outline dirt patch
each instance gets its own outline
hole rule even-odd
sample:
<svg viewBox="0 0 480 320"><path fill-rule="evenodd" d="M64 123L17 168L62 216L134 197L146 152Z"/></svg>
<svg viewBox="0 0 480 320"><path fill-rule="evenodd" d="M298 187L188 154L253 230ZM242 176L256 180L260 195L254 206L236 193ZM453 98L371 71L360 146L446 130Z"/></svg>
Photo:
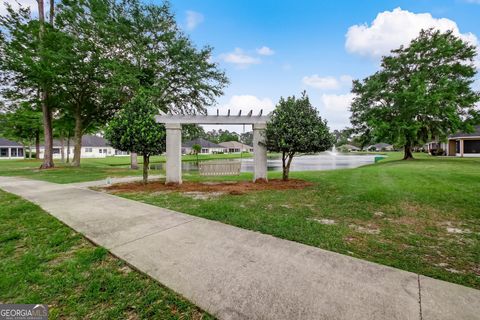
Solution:
<svg viewBox="0 0 480 320"><path fill-rule="evenodd" d="M208 200L214 198L216 198L224 194L223 192L202 192L194 191L190 191L188 192L187 192L182 193L186 196L190 197L195 200Z"/></svg>
<svg viewBox="0 0 480 320"><path fill-rule="evenodd" d="M277 179L273 179L266 182L258 182L256 183L243 181L237 182L201 182L185 182L180 185L167 185L162 181L157 181L151 182L145 185L141 183L129 183L117 184L102 188L111 193L145 192L161 192L170 191L186 193L198 192L206 193L239 195L254 191L273 190L279 190L302 189L314 185L311 183L303 180L293 179L286 181Z"/></svg>
<svg viewBox="0 0 480 320"><path fill-rule="evenodd" d="M321 219L311 218L313 219L309 219L309 220L317 222L321 224L328 225L335 225L336 223L336 221L332 219Z"/></svg>
<svg viewBox="0 0 480 320"><path fill-rule="evenodd" d="M358 225L354 224L350 224L349 227L355 230L360 233L367 234L372 234L377 235L375 234L380 234L380 229L376 226L369 224L368 224L365 226Z"/></svg>

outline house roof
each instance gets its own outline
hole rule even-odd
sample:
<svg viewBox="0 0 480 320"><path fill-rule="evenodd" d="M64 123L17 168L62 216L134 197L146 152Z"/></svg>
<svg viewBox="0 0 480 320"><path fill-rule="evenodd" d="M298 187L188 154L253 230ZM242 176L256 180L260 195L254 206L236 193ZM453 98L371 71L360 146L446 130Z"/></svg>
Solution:
<svg viewBox="0 0 480 320"><path fill-rule="evenodd" d="M13 141L3 138L0 137L0 146L5 147L22 147L22 145L14 141Z"/></svg>
<svg viewBox="0 0 480 320"><path fill-rule="evenodd" d="M341 146L338 148L343 148L341 147L347 148L353 150L359 150L361 149L353 145L347 144L345 144Z"/></svg>
<svg viewBox="0 0 480 320"><path fill-rule="evenodd" d="M373 147L377 148L375 149L379 149L391 147L393 146L391 144L383 143L376 143L378 144L371 145L367 148L369 149Z"/></svg>
<svg viewBox="0 0 480 320"><path fill-rule="evenodd" d="M471 133L462 133L462 132L454 134L449 136L449 138L454 138L469 137L480 136L480 125L478 125L474 127L474 131Z"/></svg>
<svg viewBox="0 0 480 320"><path fill-rule="evenodd" d="M226 142L222 142L218 144L221 146L227 148L245 149L253 148L252 146L244 144L240 142L236 141L228 141Z"/></svg>
<svg viewBox="0 0 480 320"><path fill-rule="evenodd" d="M106 147L110 146L110 142L102 137L94 135L85 135L83 136L82 137L82 147ZM60 147L62 142L58 139L54 139L53 142L53 146L56 147ZM73 139L70 139L70 143L72 147L73 145ZM68 143L65 141L64 146Z"/></svg>
<svg viewBox="0 0 480 320"><path fill-rule="evenodd" d="M203 148L225 148L220 145L214 143L205 139L201 138L197 138L189 141L184 142L182 145L182 147L186 148L190 148L194 145L198 144L199 145Z"/></svg>

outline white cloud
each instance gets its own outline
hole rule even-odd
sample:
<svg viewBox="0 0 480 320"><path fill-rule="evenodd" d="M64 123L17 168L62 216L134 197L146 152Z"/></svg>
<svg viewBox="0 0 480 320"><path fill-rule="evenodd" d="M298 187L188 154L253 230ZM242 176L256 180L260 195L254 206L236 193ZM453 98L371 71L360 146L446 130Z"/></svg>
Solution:
<svg viewBox="0 0 480 320"><path fill-rule="evenodd" d="M33 15L36 15L38 11L38 5L36 0L21 0L15 1L11 0L6 2L10 3L14 9L17 10L19 6L18 6L17 2L23 7L29 7ZM6 7L4 3L4 1L0 1L0 15L5 15L7 12ZM48 9L48 7L46 4L46 9Z"/></svg>
<svg viewBox="0 0 480 320"><path fill-rule="evenodd" d="M258 115L261 109L263 112L263 116L274 110L275 105L271 99L266 97L262 98L257 97L253 95L235 95L230 98L228 102L217 107L212 107L208 109L208 114L216 114L216 110L219 110L220 115L226 115L230 108L231 115L238 115L239 111L242 110L242 115L246 115L251 110L253 111L252 115ZM243 125L224 125L218 126L208 125L204 125L204 129L207 131L214 129L216 130L221 129L232 131L239 133L243 132ZM245 125L245 131L251 131L252 129L250 125Z"/></svg>
<svg viewBox="0 0 480 320"><path fill-rule="evenodd" d="M247 114L251 110L253 110L253 114L257 114L263 108L263 114L266 114L274 110L275 105L270 98L259 98L253 95L233 95L227 103L218 108L220 113L226 114L229 108L232 114L237 114L241 110L243 114Z"/></svg>
<svg viewBox="0 0 480 320"><path fill-rule="evenodd" d="M266 46L262 46L261 48L257 49L257 53L260 55L266 56L270 56L276 53L275 52L275 51L270 48Z"/></svg>
<svg viewBox="0 0 480 320"><path fill-rule="evenodd" d="M349 85L353 78L349 75L341 75L338 79L330 76L322 77L316 74L311 76L307 76L303 77L302 81L305 85L319 89L324 90L335 90L340 88L345 85Z"/></svg>
<svg viewBox="0 0 480 320"><path fill-rule="evenodd" d="M392 49L396 49L402 45L408 45L412 39L416 38L422 29L434 28L444 32L451 29L456 35L468 42L477 46L479 45L478 38L472 33L460 33L458 26L454 21L446 18L435 18L429 13L415 13L397 8L392 11L385 11L378 14L371 24L354 25L349 28L346 37L345 47L347 51L365 56L378 57L388 54Z"/></svg>
<svg viewBox="0 0 480 320"><path fill-rule="evenodd" d="M320 99L321 103L321 108L319 108L320 114L322 117L328 120L328 124L331 130L336 129L342 129L350 125L350 113L349 109L354 95L350 93L345 94L323 94Z"/></svg>
<svg viewBox="0 0 480 320"><path fill-rule="evenodd" d="M259 64L261 61L257 58L247 54L240 48L236 48L233 52L222 54L221 53L220 58L225 62L237 65L239 67L243 68L253 64Z"/></svg>
<svg viewBox="0 0 480 320"><path fill-rule="evenodd" d="M189 10L187 11L186 12L186 26L189 31L194 30L198 25L204 21L204 17L203 14L193 11Z"/></svg>

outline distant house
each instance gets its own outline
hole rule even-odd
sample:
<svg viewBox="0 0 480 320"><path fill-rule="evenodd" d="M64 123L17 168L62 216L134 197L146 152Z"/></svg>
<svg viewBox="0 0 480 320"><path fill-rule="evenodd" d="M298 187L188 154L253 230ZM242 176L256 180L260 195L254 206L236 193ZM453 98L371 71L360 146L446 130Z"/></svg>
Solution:
<svg viewBox="0 0 480 320"><path fill-rule="evenodd" d="M446 150L446 155L450 156L469 157L480 157L480 125L477 125L473 133L459 133L448 136L448 143L444 146L444 150Z"/></svg>
<svg viewBox="0 0 480 320"><path fill-rule="evenodd" d="M202 138L198 138L183 143L182 146L182 154L190 154L194 153L192 147L195 145L200 145L201 149L200 153L205 154L224 153L226 149L222 146Z"/></svg>
<svg viewBox="0 0 480 320"><path fill-rule="evenodd" d="M224 147L226 153L232 153L249 152L253 152L253 146L250 146L237 141L230 141L226 142L222 142L218 144L223 147Z"/></svg>
<svg viewBox="0 0 480 320"><path fill-rule="evenodd" d="M102 137L94 135L84 135L82 138L81 158L103 158L108 156L119 155L127 155L130 153L126 152L117 150L110 146L108 141ZM60 140L54 139L53 144L53 159L60 159L62 152L62 143ZM74 147L74 143L71 138L69 149L67 146L67 141L64 141L63 146L65 158L69 152L71 159L73 157ZM40 145L40 158L44 158L45 147L44 145Z"/></svg>
<svg viewBox="0 0 480 320"><path fill-rule="evenodd" d="M341 145L343 146L338 147L338 151L339 150L343 152L349 152L356 151L360 151L361 149L353 145L347 144Z"/></svg>
<svg viewBox="0 0 480 320"><path fill-rule="evenodd" d="M383 143L376 143L378 144L371 145L367 147L367 150L372 151L393 151L394 149L392 145L391 144Z"/></svg>
<svg viewBox="0 0 480 320"><path fill-rule="evenodd" d="M0 138L0 159L20 159L24 157L24 147L20 144L18 143L4 138Z"/></svg>
<svg viewBox="0 0 480 320"><path fill-rule="evenodd" d="M431 141L425 144L425 148L429 154L435 154L440 155L439 150L441 150L443 155L449 156L468 157L480 157L480 124L473 129L475 130L471 133L465 133L461 132L451 135L447 138L447 142L440 142L437 140Z"/></svg>

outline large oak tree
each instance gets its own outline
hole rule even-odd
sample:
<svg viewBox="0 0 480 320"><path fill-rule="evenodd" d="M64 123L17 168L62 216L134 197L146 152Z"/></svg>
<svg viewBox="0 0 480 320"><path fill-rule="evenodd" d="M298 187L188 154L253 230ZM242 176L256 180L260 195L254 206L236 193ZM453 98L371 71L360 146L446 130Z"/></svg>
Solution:
<svg viewBox="0 0 480 320"><path fill-rule="evenodd" d="M424 143L430 139L445 139L448 135L461 129L469 131L478 119L478 110L474 107L480 98L479 93L472 90L471 86L476 72L474 61L476 47L467 43L449 31L444 33L430 29L421 31L420 35L407 46L392 51L390 56L383 57L380 70L361 81L355 79L352 91L355 95L351 108L352 113L351 120L357 132L404 147L404 159L413 159L412 147Z"/></svg>

